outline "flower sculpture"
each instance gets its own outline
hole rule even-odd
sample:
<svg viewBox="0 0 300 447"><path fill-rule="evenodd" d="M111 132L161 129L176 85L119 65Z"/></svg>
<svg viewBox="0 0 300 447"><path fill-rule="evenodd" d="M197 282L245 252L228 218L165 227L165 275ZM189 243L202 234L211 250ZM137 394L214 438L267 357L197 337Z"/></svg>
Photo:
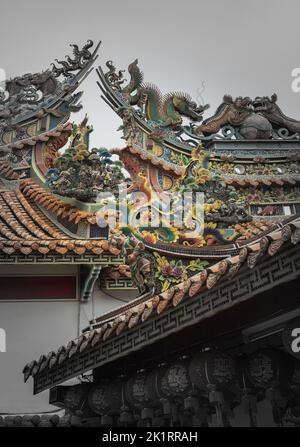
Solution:
<svg viewBox="0 0 300 447"><path fill-rule="evenodd" d="M153 253L156 259L156 277L162 284L162 292L168 290L171 285L179 283L187 279L192 274L196 272L203 271L209 263L206 261L198 259L192 260L187 264L184 264L182 260L176 260L174 259L170 260L156 252Z"/></svg>

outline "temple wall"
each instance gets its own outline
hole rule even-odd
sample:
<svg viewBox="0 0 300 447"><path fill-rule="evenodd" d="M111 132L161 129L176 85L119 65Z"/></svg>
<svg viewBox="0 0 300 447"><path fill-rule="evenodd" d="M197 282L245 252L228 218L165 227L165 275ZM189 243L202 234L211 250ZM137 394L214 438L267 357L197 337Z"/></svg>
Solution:
<svg viewBox="0 0 300 447"><path fill-rule="evenodd" d="M47 392L37 396L32 396L32 383L31 379L24 385L22 374L23 367L29 361L39 357L42 351L46 353L55 347L59 347L64 342L76 336L77 322L77 312L78 306L76 301L72 302L0 302L0 326L6 330L6 353L0 353L0 412L10 413L19 412L33 412L46 411L50 409Z"/></svg>
<svg viewBox="0 0 300 447"><path fill-rule="evenodd" d="M93 314L97 316L122 304L121 300L116 300L111 296L118 294L119 298L127 300L136 295L136 291L117 291L109 292L110 296L106 296L98 287L96 282L94 297L85 303L81 302L75 297L71 300L60 299L56 300L39 299L31 300L7 300L0 288L0 328L6 332L6 352L0 352L0 413L37 412L42 412L56 409L48 404L48 391L33 397L32 390L33 384L31 378L25 385L23 381L22 369L28 362L38 357L43 353L47 353L76 337L79 331L87 326ZM0 276L11 276L13 282L13 276L21 276L34 275L38 276L57 275L78 275L78 268L74 266L34 266L30 265L24 266L8 266L0 265Z"/></svg>

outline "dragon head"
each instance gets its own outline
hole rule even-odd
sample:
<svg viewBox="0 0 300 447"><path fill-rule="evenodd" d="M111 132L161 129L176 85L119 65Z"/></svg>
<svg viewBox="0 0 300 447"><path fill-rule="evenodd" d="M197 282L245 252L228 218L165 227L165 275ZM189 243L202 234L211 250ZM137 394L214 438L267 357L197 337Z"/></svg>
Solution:
<svg viewBox="0 0 300 447"><path fill-rule="evenodd" d="M202 116L204 112L209 106L208 104L203 105L198 105L193 101L189 95L182 93L175 93L172 98L172 100L175 110L181 115L190 118L194 121L200 121L204 118Z"/></svg>
<svg viewBox="0 0 300 447"><path fill-rule="evenodd" d="M278 106L276 104L277 99L277 95L274 93L270 98L266 96L261 97L257 96L253 102L254 111L257 113L269 113L267 114L273 113Z"/></svg>

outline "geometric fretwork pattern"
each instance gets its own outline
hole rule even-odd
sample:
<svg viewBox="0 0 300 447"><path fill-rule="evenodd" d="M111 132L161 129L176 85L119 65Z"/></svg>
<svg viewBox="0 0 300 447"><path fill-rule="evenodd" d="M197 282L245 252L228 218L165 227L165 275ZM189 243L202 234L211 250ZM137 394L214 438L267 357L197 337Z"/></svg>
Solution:
<svg viewBox="0 0 300 447"><path fill-rule="evenodd" d="M119 255L113 255L109 253L102 253L99 255L92 253L86 253L82 255L76 255L72 253L63 255L57 254L38 254L28 255L17 253L19 254L12 254L8 255L1 253L0 256L0 264L90 264L109 265L114 264L118 265L124 262L123 256Z"/></svg>
<svg viewBox="0 0 300 447"><path fill-rule="evenodd" d="M101 288L103 288L109 290L136 290L136 288L133 284L131 279L129 278L122 277L117 279L109 278L101 278Z"/></svg>
<svg viewBox="0 0 300 447"><path fill-rule="evenodd" d="M167 309L160 315L156 315L142 323L104 342L95 347L76 355L67 362L39 374L34 379L34 392L37 393L67 380L86 371L98 367L125 355L132 351L140 349L145 345L156 341L181 328L191 325L244 301L250 299L257 294L274 287L285 281L290 281L300 274L300 248L296 246L280 253L273 257L269 257L252 270L246 269L241 271L233 280L224 282L212 290L207 290L195 297L184 300L178 306Z"/></svg>

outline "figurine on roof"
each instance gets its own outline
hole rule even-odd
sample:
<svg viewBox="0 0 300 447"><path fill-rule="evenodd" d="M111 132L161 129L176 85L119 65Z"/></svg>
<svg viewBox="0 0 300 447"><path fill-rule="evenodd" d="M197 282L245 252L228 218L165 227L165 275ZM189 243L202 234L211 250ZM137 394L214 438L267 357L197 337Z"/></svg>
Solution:
<svg viewBox="0 0 300 447"><path fill-rule="evenodd" d="M93 128L87 124L88 118L86 116L79 126L74 124L69 146L63 154L58 153L56 158L53 160L53 164L48 171L47 176L47 184L53 193L72 198L85 202L96 202L98 196L100 192L105 191L116 192L119 184L126 180L122 171L123 167L122 163L111 159L112 155L104 148L97 148L89 149L89 134L92 132Z"/></svg>

